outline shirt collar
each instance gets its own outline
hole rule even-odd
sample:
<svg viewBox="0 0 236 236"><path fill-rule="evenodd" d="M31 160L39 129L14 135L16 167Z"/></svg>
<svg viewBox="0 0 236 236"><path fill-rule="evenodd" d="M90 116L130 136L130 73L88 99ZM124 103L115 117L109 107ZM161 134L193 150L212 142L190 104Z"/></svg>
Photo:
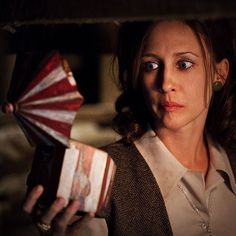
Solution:
<svg viewBox="0 0 236 236"><path fill-rule="evenodd" d="M218 144L216 143L208 136L208 145L211 163L214 168L215 168L224 180L226 184L232 192L233 191L236 195L236 187L234 175L228 158L227 154L223 148Z"/></svg>
<svg viewBox="0 0 236 236"><path fill-rule="evenodd" d="M161 191L164 198L166 198L172 189L179 181L183 177L187 170L173 155L167 148L164 144L154 132L154 131L150 129L138 140L134 142L137 148L149 166L157 181Z"/></svg>
<svg viewBox="0 0 236 236"><path fill-rule="evenodd" d="M168 198L168 195L171 191L182 178L186 173L188 169L180 163L168 149L151 128L139 139L134 142L134 143L148 165L157 181L161 191L164 198ZM221 170L226 173L229 177L231 188L235 194L236 192L236 186L234 180L233 173L226 153L223 148L213 142L211 138L207 137L209 149L211 165L217 170ZM225 178L221 175L224 179L226 183Z"/></svg>

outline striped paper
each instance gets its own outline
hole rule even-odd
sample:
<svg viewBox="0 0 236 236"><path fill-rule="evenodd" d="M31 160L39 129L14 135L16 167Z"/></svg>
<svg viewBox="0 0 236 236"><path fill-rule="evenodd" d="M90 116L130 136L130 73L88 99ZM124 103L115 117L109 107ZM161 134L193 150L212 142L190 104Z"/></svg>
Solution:
<svg viewBox="0 0 236 236"><path fill-rule="evenodd" d="M78 91L76 83L72 73L69 68L68 63L60 57L59 53L54 53L21 95L18 101L14 104L16 108L15 115L19 118L18 121L26 134L27 137L31 143L36 144L42 143L47 144L49 136L61 143L67 146L73 122L77 111L83 102L83 97ZM36 128L32 129L33 125ZM39 135L40 129L42 131ZM37 129L37 132L33 131Z"/></svg>

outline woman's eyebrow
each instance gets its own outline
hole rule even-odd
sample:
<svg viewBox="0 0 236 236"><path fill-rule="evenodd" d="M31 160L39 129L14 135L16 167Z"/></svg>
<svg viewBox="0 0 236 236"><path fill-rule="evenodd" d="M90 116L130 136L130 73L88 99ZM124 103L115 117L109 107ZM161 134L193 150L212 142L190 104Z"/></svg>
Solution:
<svg viewBox="0 0 236 236"><path fill-rule="evenodd" d="M144 57L153 57L157 59L161 59L159 56L153 53L145 53L141 56Z"/></svg>
<svg viewBox="0 0 236 236"><path fill-rule="evenodd" d="M178 56L182 56L188 54L190 54L196 57L201 57L199 55L195 53L190 51L185 51L187 52L183 51L185 52L178 52L173 55Z"/></svg>
<svg viewBox="0 0 236 236"><path fill-rule="evenodd" d="M199 55L193 52L189 51L186 51L182 52L178 52L174 53L174 56L184 56L182 55L190 54L196 57L200 57ZM144 57L152 57L157 59L161 59L161 57L156 54L152 53L145 53L141 56Z"/></svg>

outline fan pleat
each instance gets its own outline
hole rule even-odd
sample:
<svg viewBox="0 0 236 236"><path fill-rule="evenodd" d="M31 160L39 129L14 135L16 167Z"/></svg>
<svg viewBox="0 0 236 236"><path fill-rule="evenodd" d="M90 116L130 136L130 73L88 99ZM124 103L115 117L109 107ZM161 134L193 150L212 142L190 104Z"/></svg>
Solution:
<svg viewBox="0 0 236 236"><path fill-rule="evenodd" d="M21 115L25 117L25 118L29 120L34 124L40 127L42 126L40 125L45 125L50 128L53 129L58 132L64 135L65 136L69 137L70 135L71 124L55 120L54 118L54 120L37 115L29 114L22 112L21 111Z"/></svg>
<svg viewBox="0 0 236 236"><path fill-rule="evenodd" d="M46 118L53 120L70 124L74 121L74 118L76 114L76 112L63 110L59 110L41 109L21 109L21 112L23 112L26 114L30 114Z"/></svg>
<svg viewBox="0 0 236 236"><path fill-rule="evenodd" d="M66 94L64 94L57 96L46 98L42 98L34 101L30 101L26 103L19 103L20 108L21 107L24 107L28 105L32 105L45 104L53 103L60 102L58 103L73 100L77 98L81 98L81 96L77 91L73 91Z"/></svg>
<svg viewBox="0 0 236 236"><path fill-rule="evenodd" d="M31 92L34 87L38 87L36 86L41 83L41 81L45 79L48 80L48 78L52 78L52 83L54 80L54 83L58 75L58 72L56 68L61 64L61 58L59 54L60 53L54 53L50 59L48 61L46 65L45 65L31 82L26 89L27 90L24 90L18 101L24 98L26 94L33 93ZM67 76L61 76L57 79L60 79L65 77ZM65 73L62 69L62 73L64 72L64 75ZM61 67L60 70L58 71L61 71Z"/></svg>
<svg viewBox="0 0 236 236"><path fill-rule="evenodd" d="M40 128L34 125L29 121L27 120L22 116L17 116L16 114L18 124L22 129L27 139L31 145L37 145L44 144L51 145L55 145L55 138L52 137L43 130ZM66 139L63 141L66 146L67 141Z"/></svg>
<svg viewBox="0 0 236 236"><path fill-rule="evenodd" d="M46 121L47 126L46 124L45 126L45 122L44 118L39 118L38 116L35 120L35 117L27 115L21 114L22 116L33 124L38 127L63 144L67 146L68 146L69 132L68 132L71 128L67 127L67 129L65 129L65 127L66 125L61 123L60 126L60 127L55 124L58 122L50 120ZM50 127L49 125L51 124L52 126ZM61 127L64 126L63 128ZM65 133L62 132L64 131Z"/></svg>
<svg viewBox="0 0 236 236"><path fill-rule="evenodd" d="M30 91L27 87L26 91L27 93L22 96L19 100L19 102L22 102L31 96L32 96L49 87L57 82L62 80L68 77L60 64L58 67L54 69L51 73L44 78L37 84L33 87L32 87L30 83ZM33 81L34 83L34 80Z"/></svg>
<svg viewBox="0 0 236 236"><path fill-rule="evenodd" d="M63 94L67 95L65 94L75 91L77 91L77 87L75 86L71 86L71 85L67 78L64 78L64 79L57 82L56 82L43 90L39 91L33 95L32 95L27 98L23 100L25 101L20 101L21 103L25 103L30 101L34 101L37 100L41 98L45 98L57 96L59 94L63 95ZM82 99L82 97L78 95L79 96L77 97Z"/></svg>
<svg viewBox="0 0 236 236"><path fill-rule="evenodd" d="M79 109L83 101L82 102L81 98L76 98L78 99L74 99L63 101L61 101L57 103L34 104L23 104L23 106L21 106L21 109L45 109L56 110L60 110L75 111Z"/></svg>

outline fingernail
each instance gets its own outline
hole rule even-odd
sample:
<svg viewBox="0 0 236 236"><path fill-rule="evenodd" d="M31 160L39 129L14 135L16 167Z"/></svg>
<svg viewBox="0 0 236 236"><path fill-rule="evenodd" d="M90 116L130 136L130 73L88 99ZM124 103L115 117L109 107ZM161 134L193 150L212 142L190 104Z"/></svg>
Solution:
<svg viewBox="0 0 236 236"><path fill-rule="evenodd" d="M89 212L89 217L94 217L95 215L95 213L93 212Z"/></svg>
<svg viewBox="0 0 236 236"><path fill-rule="evenodd" d="M61 197L58 197L56 200L56 204L59 205L64 204L65 203L65 199Z"/></svg>
<svg viewBox="0 0 236 236"><path fill-rule="evenodd" d="M38 193L43 191L43 186L42 185L38 185L37 187L36 185L35 191Z"/></svg>
<svg viewBox="0 0 236 236"><path fill-rule="evenodd" d="M38 185L36 186L32 189L32 193L33 192L37 194L41 193L42 191L43 193L43 186L42 185Z"/></svg>
<svg viewBox="0 0 236 236"><path fill-rule="evenodd" d="M80 201L79 200L75 200L73 203L74 207L75 207L79 209L80 205Z"/></svg>
<svg viewBox="0 0 236 236"><path fill-rule="evenodd" d="M24 212L29 213L29 207L28 206L24 204L22 208Z"/></svg>

